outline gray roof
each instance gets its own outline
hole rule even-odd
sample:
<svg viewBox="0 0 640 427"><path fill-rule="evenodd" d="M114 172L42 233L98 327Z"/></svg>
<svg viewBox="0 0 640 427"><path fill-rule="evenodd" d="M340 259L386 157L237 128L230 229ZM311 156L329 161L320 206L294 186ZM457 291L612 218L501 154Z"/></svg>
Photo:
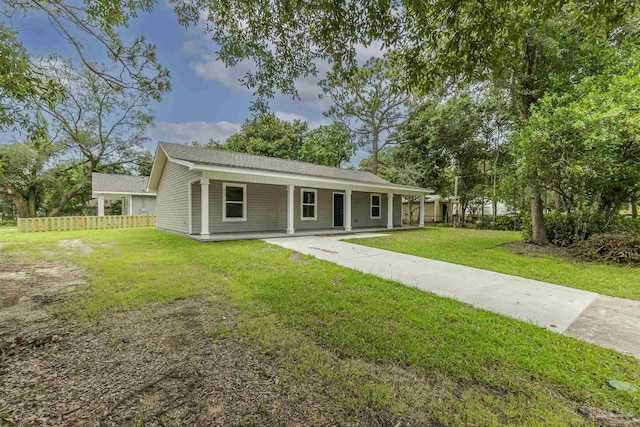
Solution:
<svg viewBox="0 0 640 427"><path fill-rule="evenodd" d="M369 172L357 170L345 169L271 157L220 150L163 142L159 142L160 146L170 158L176 159L199 164L240 168L292 174L358 182L372 184L390 185L389 182Z"/></svg>
<svg viewBox="0 0 640 427"><path fill-rule="evenodd" d="M111 193L109 192L124 193L146 193L147 184L149 179L149 176L135 176L118 174L94 173L92 175L92 191L96 192Z"/></svg>

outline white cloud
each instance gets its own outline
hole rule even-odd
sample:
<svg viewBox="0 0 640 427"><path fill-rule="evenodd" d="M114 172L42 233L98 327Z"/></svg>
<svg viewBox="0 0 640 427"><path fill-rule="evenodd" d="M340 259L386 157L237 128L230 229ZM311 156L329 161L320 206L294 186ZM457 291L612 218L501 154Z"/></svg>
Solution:
<svg viewBox="0 0 640 427"><path fill-rule="evenodd" d="M320 126L331 124L331 122L325 119L317 120L309 120L304 116L296 113L277 111L274 114L278 119L292 122L295 120L299 120L308 122L310 129L314 129Z"/></svg>
<svg viewBox="0 0 640 427"><path fill-rule="evenodd" d="M214 122L203 122L205 121L175 123L159 121L155 123L155 127L149 130L149 136L154 144L154 146L156 141L179 142L186 142L197 141L201 143L206 143L211 139L223 141L240 130L241 124L224 121Z"/></svg>

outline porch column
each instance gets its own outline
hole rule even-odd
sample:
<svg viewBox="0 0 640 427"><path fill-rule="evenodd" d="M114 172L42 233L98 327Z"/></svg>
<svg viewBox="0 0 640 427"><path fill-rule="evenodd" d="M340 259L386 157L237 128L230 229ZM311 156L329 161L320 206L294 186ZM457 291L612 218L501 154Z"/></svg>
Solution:
<svg viewBox="0 0 640 427"><path fill-rule="evenodd" d="M201 236L205 237L209 236L209 190L210 184L208 178L201 178L200 182L201 188Z"/></svg>
<svg viewBox="0 0 640 427"><path fill-rule="evenodd" d="M293 235L295 230L294 229L294 204L295 186L291 184L287 185L287 226L286 233L289 235Z"/></svg>
<svg viewBox="0 0 640 427"><path fill-rule="evenodd" d="M439 218L441 215L441 210L440 201L439 199L435 199L434 204L434 217L433 221L436 222L442 220Z"/></svg>
<svg viewBox="0 0 640 427"><path fill-rule="evenodd" d="M345 231L349 232L352 231L352 214L351 212L352 190L350 189L345 190L344 207L344 219Z"/></svg>
<svg viewBox="0 0 640 427"><path fill-rule="evenodd" d="M387 229L393 229L393 202L394 194L392 193L387 193L387 199L388 203L387 210Z"/></svg>
<svg viewBox="0 0 640 427"><path fill-rule="evenodd" d="M130 195L129 197L128 214L129 215L133 215L133 196Z"/></svg>
<svg viewBox="0 0 640 427"><path fill-rule="evenodd" d="M425 205L425 197L422 193L419 197L420 202L419 217L419 227L424 227Z"/></svg>
<svg viewBox="0 0 640 427"><path fill-rule="evenodd" d="M99 196L98 199L98 216L102 217L103 215L104 217L104 198L103 196Z"/></svg>

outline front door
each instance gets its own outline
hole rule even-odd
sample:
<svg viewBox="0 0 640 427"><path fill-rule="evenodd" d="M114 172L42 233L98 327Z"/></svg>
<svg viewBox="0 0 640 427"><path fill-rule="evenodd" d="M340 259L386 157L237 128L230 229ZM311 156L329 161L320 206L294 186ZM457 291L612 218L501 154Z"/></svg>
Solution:
<svg viewBox="0 0 640 427"><path fill-rule="evenodd" d="M340 227L344 226L344 194L340 193L334 193L333 196L334 223L334 227Z"/></svg>

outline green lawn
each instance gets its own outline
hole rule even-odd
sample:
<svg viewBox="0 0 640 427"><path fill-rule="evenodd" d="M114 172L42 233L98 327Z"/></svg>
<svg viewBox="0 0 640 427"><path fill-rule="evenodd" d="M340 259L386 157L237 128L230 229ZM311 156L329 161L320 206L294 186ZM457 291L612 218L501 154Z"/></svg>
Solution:
<svg viewBox="0 0 640 427"><path fill-rule="evenodd" d="M640 393L611 390L607 384L612 378L640 386L640 360L457 302L308 257L293 256L292 252L257 241L204 244L151 229L117 230L31 234L1 233L0 238L0 251L15 252L46 248L66 257L56 243L61 239L79 239L95 248L94 253L73 255L73 260L94 273L84 292L64 307L63 314L96 322L113 311L133 310L151 301L169 301L185 298L223 298L242 313L235 329L224 332L241 336L265 354L282 354L287 358L290 375L315 378L341 413L355 414L374 410L387 415L378 425L393 424L402 417L442 425L587 425L583 413L601 409L640 417ZM455 261L473 260L475 255L508 267L503 257L519 260L504 249L481 250L518 236L504 233L487 233L482 242L445 230L431 229L414 233L398 233L386 240L371 241L367 244L404 246L407 239L418 245L422 238L434 236L425 249L437 243L438 248L423 254L442 253L440 259ZM535 262L549 263L547 269L563 263L550 260L528 260L522 271L535 270Z"/></svg>
<svg viewBox="0 0 640 427"><path fill-rule="evenodd" d="M386 237L366 239L352 239L353 243L479 268L543 281L595 292L606 295L624 298L640 299L640 268L618 266L568 261L560 258L547 255L525 255L519 254L503 244L522 240L521 234L516 232L458 229L435 227L428 227L420 230L400 231L391 233Z"/></svg>

